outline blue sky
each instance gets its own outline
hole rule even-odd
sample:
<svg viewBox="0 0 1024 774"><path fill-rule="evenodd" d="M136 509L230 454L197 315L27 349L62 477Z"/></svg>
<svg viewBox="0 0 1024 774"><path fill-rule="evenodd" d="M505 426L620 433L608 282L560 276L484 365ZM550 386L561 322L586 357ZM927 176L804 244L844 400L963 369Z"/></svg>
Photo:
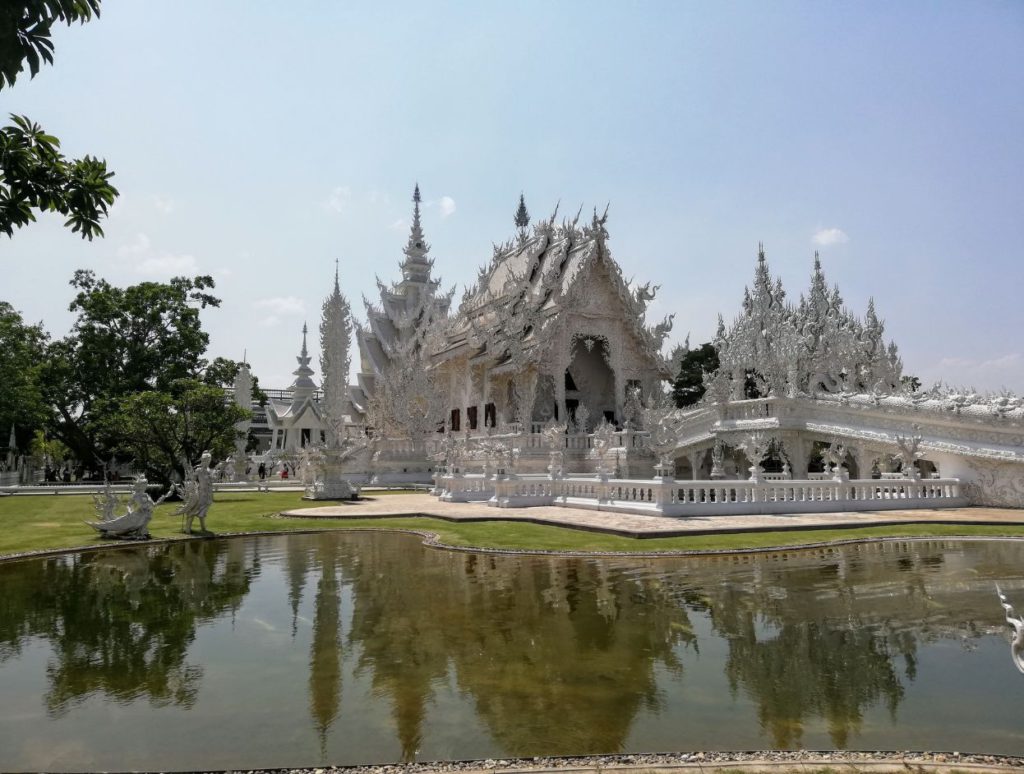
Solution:
<svg viewBox="0 0 1024 774"><path fill-rule="evenodd" d="M213 355L248 356L264 386L288 385L304 319L314 328L338 258L344 291L360 315L362 295L375 295L374 275L396 280L416 180L427 203L424 222L438 275L461 288L491 256L491 243L508 239L520 190L534 218L610 204L611 247L626 275L663 286L650 316L676 313L674 339L708 340L719 312L731 319L752 276L758 240L793 300L806 288L815 248L852 309L862 314L872 294L909 371L925 380L1024 389L1024 2L709 3L653 2L384 3L104 0L101 19L56 33L56 65L0 94L0 110L26 114L62 139L65 152L106 157L122 194L100 240L84 243L49 216L0 243L0 296L58 335L70 326L68 279L84 266L119 284L200 272L214 275L224 306L205 315Z"/></svg>

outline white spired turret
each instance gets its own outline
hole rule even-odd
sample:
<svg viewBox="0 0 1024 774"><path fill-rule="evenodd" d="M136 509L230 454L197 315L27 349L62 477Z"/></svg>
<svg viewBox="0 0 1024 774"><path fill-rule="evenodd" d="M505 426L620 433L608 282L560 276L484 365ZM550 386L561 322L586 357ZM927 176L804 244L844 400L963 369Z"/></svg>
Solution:
<svg viewBox="0 0 1024 774"><path fill-rule="evenodd" d="M446 318L454 290L438 295L440 281L432 278L433 259L428 257L430 248L423 233L420 209L421 195L417 184L413 196L414 207L412 224L400 267L402 280L389 286L377 278L380 297L379 306L364 298L367 318L366 326L356 326L356 337L360 354L360 372L357 377L357 384L350 387L349 396L355 413L361 421L365 421L367 409L379 379L387 377L395 364L404 362L421 349L435 322Z"/></svg>
<svg viewBox="0 0 1024 774"><path fill-rule="evenodd" d="M307 327L304 323L301 353L297 357L298 367L293 373L296 377L289 389L291 396L291 402L269 400L266 411L269 426L273 434L270 449L289 451L293 452L308 445L322 443L324 427L319 407L313 397L318 387L312 378L314 372L310 365L311 358L308 353L307 342Z"/></svg>
<svg viewBox="0 0 1024 774"><path fill-rule="evenodd" d="M350 307L340 290L337 262L333 290L323 303L320 327L321 347L321 368L323 376L323 398L321 402L321 414L326 429L327 443L330 448L336 448L340 445L343 429L347 421L351 421L352 407L348 394L348 377L350 362L349 348L353 328Z"/></svg>

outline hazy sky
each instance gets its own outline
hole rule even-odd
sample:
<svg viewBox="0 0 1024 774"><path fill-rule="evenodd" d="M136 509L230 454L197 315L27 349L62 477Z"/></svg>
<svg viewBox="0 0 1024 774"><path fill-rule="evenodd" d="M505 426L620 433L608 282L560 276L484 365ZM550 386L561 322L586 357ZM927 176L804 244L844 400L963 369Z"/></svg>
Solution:
<svg viewBox="0 0 1024 774"><path fill-rule="evenodd" d="M102 239L85 243L50 216L0 242L0 297L61 336L70 325L71 274L87 266L118 285L196 272L213 274L223 306L204 315L214 354L240 358L245 349L264 387L288 386L304 319L315 330L338 258L344 292L362 318L362 296L376 296L375 276L395 280L417 180L426 202L424 223L438 275L461 292L491 255L491 243L508 239L520 190L534 218L610 205L611 248L626 275L663 286L650 317L676 312L675 340L708 341L720 311L731 320L751 279L758 240L793 301L806 289L815 248L852 309L861 315L872 294L909 371L925 380L1024 390L1024 2L693 3L571 2L380 3L103 0L101 19L56 33L56 65L0 94L0 110L26 114L62 139L67 154L106 157L121 193Z"/></svg>

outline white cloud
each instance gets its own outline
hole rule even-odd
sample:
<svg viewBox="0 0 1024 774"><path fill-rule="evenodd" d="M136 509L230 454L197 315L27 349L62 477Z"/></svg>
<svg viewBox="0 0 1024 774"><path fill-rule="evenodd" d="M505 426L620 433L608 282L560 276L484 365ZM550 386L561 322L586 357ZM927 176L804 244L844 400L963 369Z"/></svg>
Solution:
<svg viewBox="0 0 1024 774"><path fill-rule="evenodd" d="M165 251L159 251L154 248L149 237L144 233L137 233L134 240L117 248L116 253L123 263L130 264L129 268L135 273L154 279L161 279L199 273L199 267L196 258L189 254L176 254Z"/></svg>
<svg viewBox="0 0 1024 774"><path fill-rule="evenodd" d="M849 242L849 237L845 232L838 228L821 228L812 235L812 242L817 245L822 246L826 246Z"/></svg>
<svg viewBox="0 0 1024 774"><path fill-rule="evenodd" d="M135 257L146 253L151 250L151 242L148 236L143 233L138 233L132 243L120 246L116 249L119 257Z"/></svg>
<svg viewBox="0 0 1024 774"><path fill-rule="evenodd" d="M451 215L456 211L456 203L450 196L442 196L439 202L440 213L442 218L446 218Z"/></svg>
<svg viewBox="0 0 1024 774"><path fill-rule="evenodd" d="M935 370L935 378L956 386L974 387L984 390L992 390L1006 387L1020 393L1024 384L1024 353L1016 352L984 360L959 357L948 357L940 359Z"/></svg>
<svg viewBox="0 0 1024 774"><path fill-rule="evenodd" d="M264 318L259 322L260 327L272 328L278 325L281 321L279 317L272 315Z"/></svg>
<svg viewBox="0 0 1024 774"><path fill-rule="evenodd" d="M149 257L138 264L135 270L140 274L157 278L199 274L199 269L196 260L192 255L184 254L178 255L165 253Z"/></svg>
<svg viewBox="0 0 1024 774"><path fill-rule="evenodd" d="M337 186L332 191L328 198L320 203L323 208L337 213L341 213L347 210L352 198L352 194L351 189L347 186Z"/></svg>
<svg viewBox="0 0 1024 774"><path fill-rule="evenodd" d="M401 218L396 220L387 227L391 230L398 231L403 231L407 228L408 224L406 220Z"/></svg>
<svg viewBox="0 0 1024 774"><path fill-rule="evenodd" d="M296 316L300 316L305 314L305 300L294 296L280 296L261 299L255 301L254 306L258 309L266 310L273 315Z"/></svg>
<svg viewBox="0 0 1024 774"><path fill-rule="evenodd" d="M165 215L173 213L176 208L176 202L171 198L156 193L152 198L153 204L156 210Z"/></svg>

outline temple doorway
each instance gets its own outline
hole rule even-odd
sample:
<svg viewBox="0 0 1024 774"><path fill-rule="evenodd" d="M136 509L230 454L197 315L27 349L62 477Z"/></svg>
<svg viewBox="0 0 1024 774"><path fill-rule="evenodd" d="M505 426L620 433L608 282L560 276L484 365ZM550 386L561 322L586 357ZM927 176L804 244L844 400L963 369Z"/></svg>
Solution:
<svg viewBox="0 0 1024 774"><path fill-rule="evenodd" d="M575 414L575 406L586 405L592 422L599 422L601 416L616 418L615 382L614 373L609 364L608 342L605 338L583 336L573 339L572 359L566 373L566 407L572 407L571 414Z"/></svg>

